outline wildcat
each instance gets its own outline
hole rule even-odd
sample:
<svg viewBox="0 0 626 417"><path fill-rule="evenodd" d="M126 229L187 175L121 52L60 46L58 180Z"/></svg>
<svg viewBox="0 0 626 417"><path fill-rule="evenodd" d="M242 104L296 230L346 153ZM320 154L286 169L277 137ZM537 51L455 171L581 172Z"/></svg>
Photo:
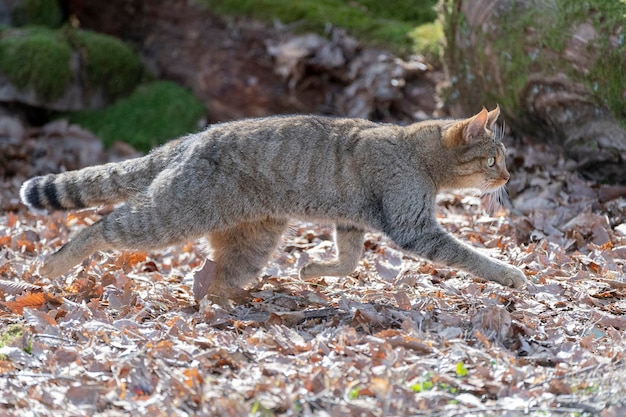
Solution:
<svg viewBox="0 0 626 417"><path fill-rule="evenodd" d="M482 278L517 288L525 286L526 277L519 269L481 254L444 231L435 219L435 198L438 191L463 188L479 188L489 192L500 189L510 177L505 165L505 150L495 126L500 109L489 112L485 109L469 119L424 121L403 127L359 119L331 118L308 115L248 119L214 125L204 131L181 138L156 149L144 157L62 173L32 178L21 185L21 201L32 208L57 210L89 207L123 202L108 215L84 230L45 261L39 272L45 276L58 276L96 251L114 249L153 250L207 235L214 252L216 271L209 288L209 297L224 298L255 278L272 254L290 218L333 221L336 225L337 259L330 262L311 262L300 271L302 277L343 276L355 271L362 254L364 233L369 229L382 231L405 251L444 264L463 269Z"/></svg>

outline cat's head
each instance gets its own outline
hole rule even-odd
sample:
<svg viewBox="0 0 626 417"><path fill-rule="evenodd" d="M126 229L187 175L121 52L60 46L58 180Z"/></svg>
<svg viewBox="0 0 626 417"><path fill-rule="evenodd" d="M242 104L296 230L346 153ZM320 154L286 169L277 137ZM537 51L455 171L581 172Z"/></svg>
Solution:
<svg viewBox="0 0 626 417"><path fill-rule="evenodd" d="M508 181L510 176L505 163L505 148L501 141L503 133L495 124L500 112L499 107L489 112L485 108L475 116L461 121L456 121L443 128L442 137L444 147L451 151L454 160L450 161L450 174L444 188L456 189L469 188L477 188L486 193L494 192L504 186Z"/></svg>

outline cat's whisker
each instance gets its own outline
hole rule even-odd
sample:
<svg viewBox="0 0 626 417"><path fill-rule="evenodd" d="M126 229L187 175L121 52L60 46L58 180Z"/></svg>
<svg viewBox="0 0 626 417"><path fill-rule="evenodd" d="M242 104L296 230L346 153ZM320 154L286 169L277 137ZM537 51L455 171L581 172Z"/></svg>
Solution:
<svg viewBox="0 0 626 417"><path fill-rule="evenodd" d="M508 201L508 197L506 189L506 185L501 186L495 189L487 183L484 183L481 188L481 192L484 197L485 195L485 211L490 214L495 214L498 210L506 205Z"/></svg>

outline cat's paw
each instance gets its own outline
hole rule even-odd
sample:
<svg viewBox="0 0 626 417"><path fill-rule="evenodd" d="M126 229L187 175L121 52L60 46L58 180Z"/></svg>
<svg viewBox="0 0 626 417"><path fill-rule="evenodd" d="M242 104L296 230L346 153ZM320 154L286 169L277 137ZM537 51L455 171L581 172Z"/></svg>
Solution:
<svg viewBox="0 0 626 417"><path fill-rule="evenodd" d="M299 275L302 280L307 280L318 277L325 276L344 276L348 275L354 271L355 266L351 264L338 261L331 261L329 262L312 262L304 266L300 271Z"/></svg>
<svg viewBox="0 0 626 417"><path fill-rule="evenodd" d="M231 306L231 300L236 305L244 303L251 300L250 292L240 288L232 287L225 287L221 285L213 284L208 287L207 292L204 298L213 304L217 304L223 308L229 309Z"/></svg>
<svg viewBox="0 0 626 417"><path fill-rule="evenodd" d="M61 255L57 252L49 256L42 261L44 262L40 264L38 270L38 274L44 277L49 278L54 278L59 276L68 271L74 265L68 265L68 264Z"/></svg>
<svg viewBox="0 0 626 417"><path fill-rule="evenodd" d="M324 271L324 265L320 263L313 262L306 265L300 269L299 274L300 279L305 280L305 281L314 278L318 277L323 275Z"/></svg>
<svg viewBox="0 0 626 417"><path fill-rule="evenodd" d="M527 280L525 275L519 268L508 266L502 273L497 281L503 285L514 288L519 289L523 288L527 285Z"/></svg>

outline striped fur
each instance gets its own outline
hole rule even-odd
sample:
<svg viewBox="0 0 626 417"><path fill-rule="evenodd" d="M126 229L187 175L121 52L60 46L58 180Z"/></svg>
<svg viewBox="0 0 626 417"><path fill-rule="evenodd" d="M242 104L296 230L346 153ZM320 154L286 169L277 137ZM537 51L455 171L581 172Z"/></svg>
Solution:
<svg viewBox="0 0 626 417"><path fill-rule="evenodd" d="M215 125L202 132L172 142L141 158L31 179L23 185L20 194L23 202L33 208L69 209L124 202L99 222L81 232L58 252L49 257L39 272L51 276L60 275L95 251L112 248L145 250L164 247L208 235L216 254L217 275L209 291L217 298L244 285L256 276L277 244L289 218L320 219L337 223L336 237L339 258L329 263L312 263L303 269L301 276L346 275L356 267L360 258L364 231L370 229L381 230L408 252L466 270L489 280L516 287L524 286L525 275L517 269L483 255L444 232L435 219L435 196L439 190L472 187L490 191L498 190L509 178L504 161L504 148L494 127L500 109L489 112L484 110L470 119L427 121L404 127L379 124L359 119L338 119L313 116L291 116L250 119Z"/></svg>

